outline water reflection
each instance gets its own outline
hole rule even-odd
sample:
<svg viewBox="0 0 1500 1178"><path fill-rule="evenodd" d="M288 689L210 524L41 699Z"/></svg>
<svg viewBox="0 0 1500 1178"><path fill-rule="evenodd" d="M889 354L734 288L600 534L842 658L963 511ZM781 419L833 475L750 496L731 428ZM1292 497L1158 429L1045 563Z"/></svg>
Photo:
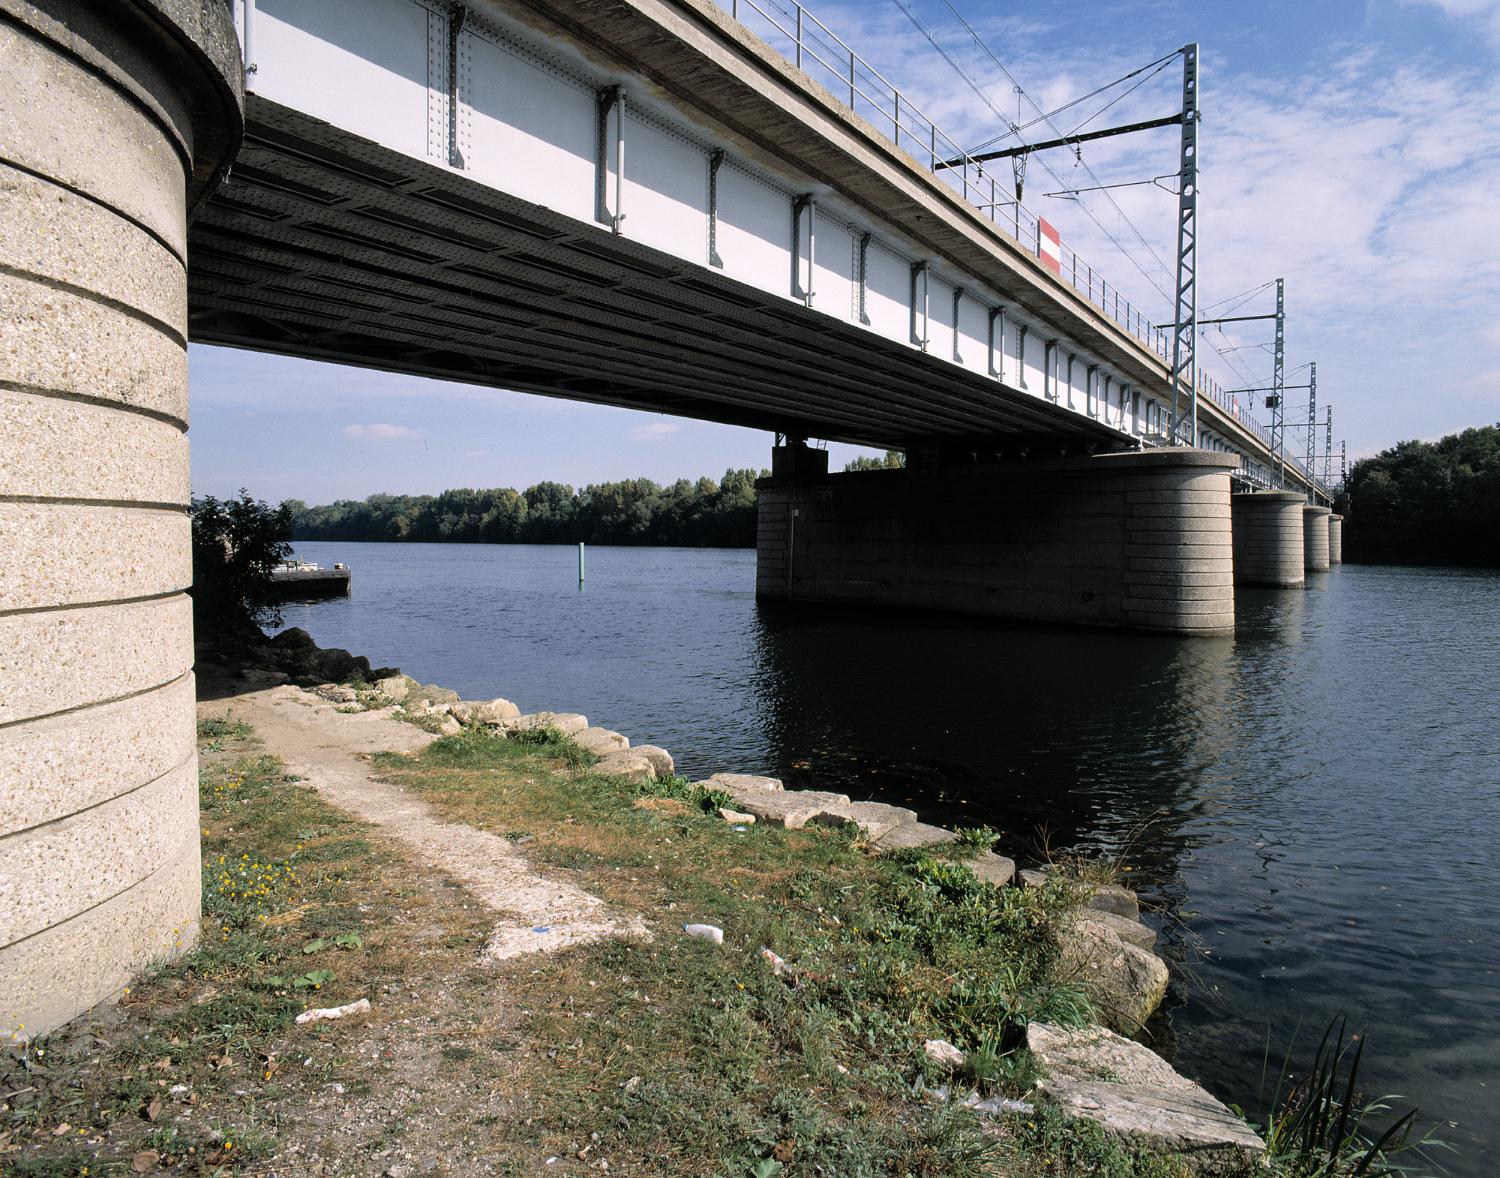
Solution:
<svg viewBox="0 0 1500 1178"><path fill-rule="evenodd" d="M1186 842L1183 826L1226 803L1220 784L1204 778L1234 740L1234 640L1184 640L1113 632L975 624L962 621L762 606L757 610L755 694L779 772L791 783L824 785L860 795L911 804L936 820L994 824L1034 854L1043 838L1057 851L1116 854L1131 846L1159 882L1174 875L1172 864Z"/></svg>

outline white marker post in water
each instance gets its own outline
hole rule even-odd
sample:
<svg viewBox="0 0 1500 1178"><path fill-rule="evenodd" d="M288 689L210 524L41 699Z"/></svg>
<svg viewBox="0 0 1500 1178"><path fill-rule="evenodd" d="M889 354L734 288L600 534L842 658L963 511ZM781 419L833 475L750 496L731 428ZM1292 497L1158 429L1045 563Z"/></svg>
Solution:
<svg viewBox="0 0 1500 1178"><path fill-rule="evenodd" d="M584 542L579 542L578 547L578 579L580 588L584 585L585 577L585 546Z"/></svg>

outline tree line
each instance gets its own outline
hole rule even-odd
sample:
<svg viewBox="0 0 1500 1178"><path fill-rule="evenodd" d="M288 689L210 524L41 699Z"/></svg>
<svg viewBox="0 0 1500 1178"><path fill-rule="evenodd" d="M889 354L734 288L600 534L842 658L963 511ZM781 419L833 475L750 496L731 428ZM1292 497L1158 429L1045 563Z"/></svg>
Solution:
<svg viewBox="0 0 1500 1178"><path fill-rule="evenodd" d="M1406 441L1354 465L1349 474L1345 541L1345 559L1371 563L1410 563L1500 567L1500 425L1468 429L1435 442Z"/></svg>
<svg viewBox="0 0 1500 1178"><path fill-rule="evenodd" d="M436 495L373 495L360 501L342 500L323 506L310 506L299 500L289 500L294 540L465 542L474 543L577 543L706 547L754 547L756 529L756 479L766 472L730 469L717 481L709 477L662 486L646 478L594 484L578 489L556 482L543 482L527 488L455 489Z"/></svg>

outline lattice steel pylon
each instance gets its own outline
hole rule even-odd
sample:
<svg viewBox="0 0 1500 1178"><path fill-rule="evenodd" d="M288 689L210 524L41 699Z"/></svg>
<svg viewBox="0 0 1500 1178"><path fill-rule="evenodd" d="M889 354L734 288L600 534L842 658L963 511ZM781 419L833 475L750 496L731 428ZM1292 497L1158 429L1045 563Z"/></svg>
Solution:
<svg viewBox="0 0 1500 1178"><path fill-rule="evenodd" d="M1285 488L1285 435L1284 412L1285 380L1285 316L1284 279L1278 278L1276 282L1276 301L1274 346L1273 355L1274 361L1271 403L1272 407L1271 436L1271 448L1275 463L1275 486Z"/></svg>
<svg viewBox="0 0 1500 1178"><path fill-rule="evenodd" d="M1186 445L1197 444L1197 370L1196 359L1197 303L1199 63L1199 44L1191 43L1183 47L1183 98L1179 184L1176 293L1174 305L1171 379L1172 406L1169 439L1175 445L1185 430ZM1186 405L1181 404L1186 391Z"/></svg>
<svg viewBox="0 0 1500 1178"><path fill-rule="evenodd" d="M1305 471L1309 479L1313 481L1312 498L1316 502L1316 471L1315 462L1317 415L1317 369L1315 361L1310 367L1308 413L1305 458Z"/></svg>
<svg viewBox="0 0 1500 1178"><path fill-rule="evenodd" d="M1323 482L1325 489L1331 488L1331 470L1333 431L1333 417L1332 406L1330 403L1326 408L1325 440L1323 458Z"/></svg>

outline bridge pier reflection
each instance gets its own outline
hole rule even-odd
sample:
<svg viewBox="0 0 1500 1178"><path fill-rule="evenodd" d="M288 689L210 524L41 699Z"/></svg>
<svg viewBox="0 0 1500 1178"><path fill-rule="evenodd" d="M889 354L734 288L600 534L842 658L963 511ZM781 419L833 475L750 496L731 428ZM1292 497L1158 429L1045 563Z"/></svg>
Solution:
<svg viewBox="0 0 1500 1178"><path fill-rule="evenodd" d="M1193 635L1233 633L1233 573L1229 476L1238 459L1210 451L1171 449L1059 459L959 464L928 461L909 469L828 474L810 450L778 446L771 477L760 484L757 595L764 599L894 606L967 614L1169 631Z"/></svg>

